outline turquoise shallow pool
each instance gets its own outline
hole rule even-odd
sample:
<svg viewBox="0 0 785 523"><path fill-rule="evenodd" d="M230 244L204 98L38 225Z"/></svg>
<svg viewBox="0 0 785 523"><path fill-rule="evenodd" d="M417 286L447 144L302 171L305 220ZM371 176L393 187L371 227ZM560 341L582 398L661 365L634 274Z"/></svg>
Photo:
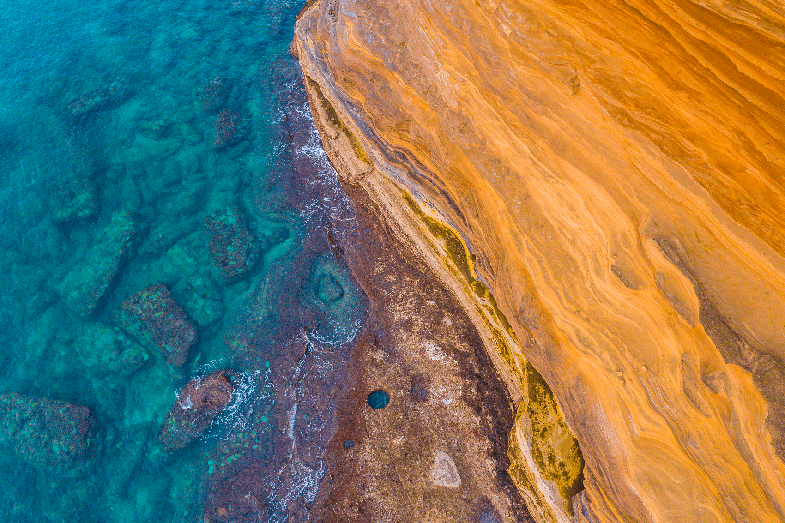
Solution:
<svg viewBox="0 0 785 523"><path fill-rule="evenodd" d="M330 242L353 228L353 212L321 150L307 107L296 60L287 52L301 1L274 0L46 2L35 0L0 5L0 267L0 485L0 521L93 522L288 521L304 520L326 470L321 456L332 431L332 403L341 385L346 354L363 321L364 299ZM206 397L214 408L206 418L183 417L198 387L213 380L222 392Z"/></svg>

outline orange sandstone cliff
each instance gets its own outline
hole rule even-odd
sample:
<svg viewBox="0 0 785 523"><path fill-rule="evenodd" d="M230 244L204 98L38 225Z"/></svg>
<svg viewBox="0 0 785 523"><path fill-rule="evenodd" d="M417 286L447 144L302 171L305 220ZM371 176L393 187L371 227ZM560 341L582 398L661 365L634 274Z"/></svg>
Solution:
<svg viewBox="0 0 785 523"><path fill-rule="evenodd" d="M785 521L785 193L785 6L773 0L310 0L298 19L293 48L303 67L311 105L325 148L345 184L360 188L411 246L412 256L425 260L475 321L498 372L517 405L518 416L509 436L509 473L537 521L644 522Z"/></svg>

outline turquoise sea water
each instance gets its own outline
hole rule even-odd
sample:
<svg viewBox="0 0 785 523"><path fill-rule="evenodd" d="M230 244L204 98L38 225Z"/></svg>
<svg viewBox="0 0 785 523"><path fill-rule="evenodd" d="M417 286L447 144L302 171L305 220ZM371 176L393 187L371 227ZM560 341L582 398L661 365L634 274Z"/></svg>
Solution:
<svg viewBox="0 0 785 523"><path fill-rule="evenodd" d="M327 469L321 456L332 431L332 410L349 346L363 323L364 298L341 261L334 242L353 228L352 210L323 154L307 110L298 66L288 50L301 1L275 0L99 0L91 2L33 0L0 4L0 337L0 521L92 522L303 521ZM220 369L231 370L235 387L231 402L184 448L169 450L159 435L186 382ZM174 307L141 321L128 300L153 284L164 284ZM192 325L197 337L181 366L170 356L185 339L186 324Z"/></svg>

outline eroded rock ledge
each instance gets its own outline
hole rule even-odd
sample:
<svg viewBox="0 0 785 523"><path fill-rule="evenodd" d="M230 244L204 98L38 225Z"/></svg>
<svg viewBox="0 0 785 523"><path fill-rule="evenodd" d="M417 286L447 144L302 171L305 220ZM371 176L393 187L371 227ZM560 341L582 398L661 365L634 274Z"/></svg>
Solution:
<svg viewBox="0 0 785 523"><path fill-rule="evenodd" d="M785 17L778 4L764 0L736 3L660 0L388 1L316 0L300 14L293 47L304 69L311 106L327 152L354 198L367 199L373 212L444 285L470 318L519 412L509 438L510 472L535 518L541 521L782 521L785 517L785 315L785 139Z"/></svg>

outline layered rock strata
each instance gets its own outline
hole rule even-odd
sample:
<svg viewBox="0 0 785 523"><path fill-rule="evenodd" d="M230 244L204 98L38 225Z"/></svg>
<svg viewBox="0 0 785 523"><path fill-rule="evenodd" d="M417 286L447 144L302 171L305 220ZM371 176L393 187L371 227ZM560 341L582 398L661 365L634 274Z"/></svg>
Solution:
<svg viewBox="0 0 785 523"><path fill-rule="evenodd" d="M316 0L299 15L293 48L303 66L312 109L325 146L344 183L369 197L379 215L442 280L471 317L514 402L520 403L509 446L510 474L539 521L780 521L785 519L785 408L782 403L785 353L785 192L781 176L785 162L785 32L785 16L775 2L734 3L661 0L388 1Z"/></svg>

